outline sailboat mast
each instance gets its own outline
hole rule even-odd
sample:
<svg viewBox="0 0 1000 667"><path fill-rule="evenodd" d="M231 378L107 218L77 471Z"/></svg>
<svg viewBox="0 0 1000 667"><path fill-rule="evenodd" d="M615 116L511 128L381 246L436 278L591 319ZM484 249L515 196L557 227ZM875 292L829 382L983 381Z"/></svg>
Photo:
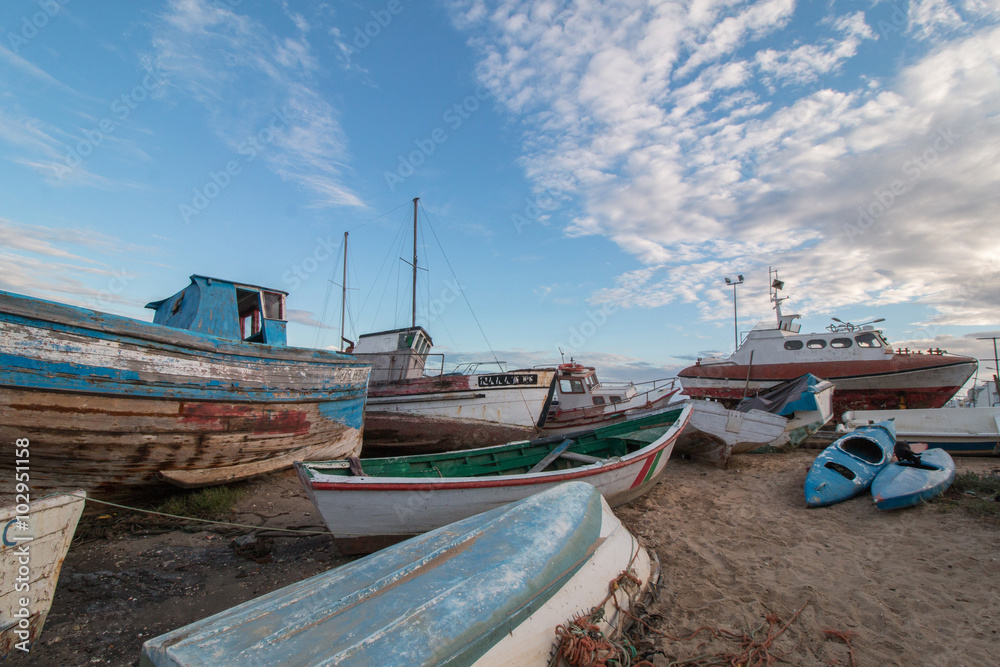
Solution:
<svg viewBox="0 0 1000 667"><path fill-rule="evenodd" d="M344 252L343 267L342 290L342 307L341 312L340 343L340 347L343 352L344 348L345 318L347 289L347 277L348 237L349 232L344 231Z"/></svg>
<svg viewBox="0 0 1000 667"><path fill-rule="evenodd" d="M417 242L418 204L419 198L413 198L413 247L412 276L412 321L411 326L416 328L416 303L417 281Z"/></svg>

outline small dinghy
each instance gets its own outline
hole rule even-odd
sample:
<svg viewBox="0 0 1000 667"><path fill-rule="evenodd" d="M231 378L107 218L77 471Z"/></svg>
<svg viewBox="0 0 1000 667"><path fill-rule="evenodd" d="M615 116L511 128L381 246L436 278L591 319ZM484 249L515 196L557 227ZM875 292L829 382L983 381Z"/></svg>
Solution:
<svg viewBox="0 0 1000 667"><path fill-rule="evenodd" d="M947 452L939 448L931 448L919 454L919 463L900 461L894 461L880 472L872 483L871 490L875 505L882 510L900 509L920 504L944 492L953 482L955 475L955 463Z"/></svg>
<svg viewBox="0 0 1000 667"><path fill-rule="evenodd" d="M587 482L569 482L503 507L462 520L284 588L145 642L140 666L310 665L548 665L558 641L557 631L585 612L610 640L627 619L624 612L656 582L658 564L617 519L602 496Z"/></svg>
<svg viewBox="0 0 1000 667"><path fill-rule="evenodd" d="M875 478L891 461L895 443L895 430L893 421L889 420L868 426L863 426L837 440L817 456L806 477L804 488L806 501L809 506L826 506L852 498L867 491Z"/></svg>

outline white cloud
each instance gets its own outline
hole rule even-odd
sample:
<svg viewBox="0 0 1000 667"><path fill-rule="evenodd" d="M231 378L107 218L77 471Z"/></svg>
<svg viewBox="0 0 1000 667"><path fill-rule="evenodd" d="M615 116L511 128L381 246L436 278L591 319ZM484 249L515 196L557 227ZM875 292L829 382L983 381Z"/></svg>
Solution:
<svg viewBox="0 0 1000 667"><path fill-rule="evenodd" d="M726 290L718 289L722 269L758 276L768 264L779 265L795 287L799 311L821 313L858 304L922 303L955 324L995 324L1000 295L985 287L970 290L964 275L988 267L1000 253L1000 238L991 232L1000 199L1000 77L1000 33L996 3L966 2L957 7L934 2L911 4L908 31L884 32L877 26L896 19L884 5L837 15L833 5L803 32L795 3L669 2L581 3L532 14L530 2L452 1L453 18L480 54L479 77L524 130L523 168L538 188L552 188L579 199L582 211L565 229L569 235L603 234L655 272L640 283L597 290L593 302L628 299L630 305L652 307L673 301L698 302L706 319L728 311ZM896 39L900 62L886 63L883 52L865 48ZM913 50L907 61L904 40L935 39ZM766 315L766 289L758 293Z"/></svg>
<svg viewBox="0 0 1000 667"><path fill-rule="evenodd" d="M221 4L200 0L174 0L154 27L153 58L172 86L193 97L206 108L213 131L234 150L247 139L270 127L270 139L261 154L266 164L283 179L297 184L312 195L312 206L362 206L361 201L344 182L343 171L349 156L346 139L338 121L336 109L321 95L314 78L319 67L307 37L311 27L303 15L286 10L290 36L280 36L263 24ZM283 122L271 123L277 115Z"/></svg>

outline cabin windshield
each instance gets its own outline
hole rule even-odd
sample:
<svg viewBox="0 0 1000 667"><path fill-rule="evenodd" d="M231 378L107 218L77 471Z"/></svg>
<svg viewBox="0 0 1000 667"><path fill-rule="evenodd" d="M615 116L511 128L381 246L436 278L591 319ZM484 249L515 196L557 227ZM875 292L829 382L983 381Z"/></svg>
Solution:
<svg viewBox="0 0 1000 667"><path fill-rule="evenodd" d="M877 334L868 332L870 333L865 333L855 336L855 340L858 346L864 348L877 348L882 347L882 342Z"/></svg>

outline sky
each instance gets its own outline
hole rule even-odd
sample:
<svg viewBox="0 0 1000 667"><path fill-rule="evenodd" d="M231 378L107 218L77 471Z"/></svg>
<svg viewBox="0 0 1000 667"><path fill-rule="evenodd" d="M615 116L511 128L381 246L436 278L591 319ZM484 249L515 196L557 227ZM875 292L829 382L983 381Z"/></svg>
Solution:
<svg viewBox="0 0 1000 667"><path fill-rule="evenodd" d="M637 1L401 0L290 2L271 0L175 0L157 1L8 0L0 6L0 289L148 320L146 303L173 295L194 273L286 290L291 345L338 347L347 235L346 336L410 325L413 198L419 198L417 323L428 330L446 363L495 360L522 367L573 358L616 380L666 378L701 356L732 353L735 335L775 317L768 299L769 268L786 282L784 311L802 314L803 331L822 331L834 317L858 323L880 317L889 342L913 349L941 348L982 358L979 380L993 373L993 342L976 339L1000 334L1000 1Z"/></svg>

